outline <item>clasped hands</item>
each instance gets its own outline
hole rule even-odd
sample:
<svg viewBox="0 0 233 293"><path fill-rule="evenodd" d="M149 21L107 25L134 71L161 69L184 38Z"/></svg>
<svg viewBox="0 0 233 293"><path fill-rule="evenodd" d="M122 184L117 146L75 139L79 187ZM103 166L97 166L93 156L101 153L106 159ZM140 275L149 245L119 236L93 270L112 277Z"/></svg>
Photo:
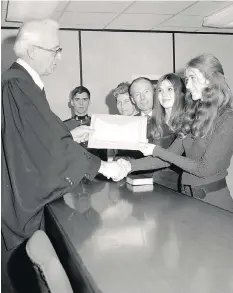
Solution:
<svg viewBox="0 0 233 293"><path fill-rule="evenodd" d="M126 177L131 171L131 164L128 160L121 158L121 159L111 162L106 162L102 161L101 164L101 168L100 166L99 172L109 179L110 177L114 181L119 181ZM95 131L89 127L91 126L82 125L70 131L74 140L75 141L79 143L83 142L88 141L89 137L89 135ZM139 145L139 149L144 155L145 156L149 156L153 154L153 151L155 146L154 144L146 143L140 143Z"/></svg>
<svg viewBox="0 0 233 293"><path fill-rule="evenodd" d="M126 177L131 171L132 169L130 161L122 158L121 158L116 161L108 162L101 161L101 166L99 170L99 172L109 179L112 178L113 181L119 181ZM146 143L141 143L139 147L139 150L146 156L152 155L154 150L155 146L154 144Z"/></svg>
<svg viewBox="0 0 233 293"><path fill-rule="evenodd" d="M112 178L113 181L119 181L126 177L131 171L131 165L129 161L124 159L120 159L117 161L107 162L101 161L101 166L99 170L99 172L109 179Z"/></svg>
<svg viewBox="0 0 233 293"><path fill-rule="evenodd" d="M114 181L119 181L126 177L131 171L132 170L130 161L122 158L121 158L116 161L111 162L107 162L101 161L101 166L99 172L109 179L110 177ZM139 148L139 150L145 155L143 156L148 156L152 155L154 150L155 146L154 144L146 143L140 143Z"/></svg>

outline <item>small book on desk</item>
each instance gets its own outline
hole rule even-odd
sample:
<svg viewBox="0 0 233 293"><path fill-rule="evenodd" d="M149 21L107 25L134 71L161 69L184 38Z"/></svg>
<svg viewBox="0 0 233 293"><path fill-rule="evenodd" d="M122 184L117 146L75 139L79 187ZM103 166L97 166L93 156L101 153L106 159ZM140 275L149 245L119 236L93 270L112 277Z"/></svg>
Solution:
<svg viewBox="0 0 233 293"><path fill-rule="evenodd" d="M132 185L128 183L126 183L126 185L127 189L128 189L133 192L135 193L139 192L137 193L148 192L152 192L154 190L154 186L153 184L141 185Z"/></svg>
<svg viewBox="0 0 233 293"><path fill-rule="evenodd" d="M153 185L153 174L149 173L151 174L131 174L126 177L126 182L134 186L147 185Z"/></svg>

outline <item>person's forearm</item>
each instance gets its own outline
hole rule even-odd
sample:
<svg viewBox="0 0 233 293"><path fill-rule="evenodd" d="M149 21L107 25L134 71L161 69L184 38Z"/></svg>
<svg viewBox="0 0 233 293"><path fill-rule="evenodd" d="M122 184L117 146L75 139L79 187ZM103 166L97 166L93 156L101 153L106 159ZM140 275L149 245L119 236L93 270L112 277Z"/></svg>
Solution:
<svg viewBox="0 0 233 293"><path fill-rule="evenodd" d="M163 160L165 160L170 163L175 165L186 171L191 172L196 175L200 174L199 173L198 166L198 162L189 158L171 152L158 146L154 147L153 156L158 157Z"/></svg>
<svg viewBox="0 0 233 293"><path fill-rule="evenodd" d="M204 156L199 157L195 160L172 153L166 150L159 147L155 147L154 150L153 155L157 156L162 159L166 159L169 162L179 167L185 171L199 177L205 177L218 172L221 165L224 161L228 160L228 154L232 151L233 139L232 134L230 135L224 133L225 130L223 129L223 134L220 133L214 137L211 141L208 148L206 150Z"/></svg>
<svg viewBox="0 0 233 293"><path fill-rule="evenodd" d="M130 160L131 168L131 172L142 170L150 170L164 168L169 166L170 164L158 158L155 158L151 156L150 156L139 159L134 159Z"/></svg>
<svg viewBox="0 0 233 293"><path fill-rule="evenodd" d="M141 159L134 160L130 160L130 161L132 168L132 173L133 171L144 170L151 170L156 169L165 168L170 166L170 162L165 158L158 158L153 152L153 157L151 156L145 157ZM184 152L182 141L182 139L177 138L168 149L169 149L170 152L181 154ZM155 147L154 150L156 147L155 145Z"/></svg>

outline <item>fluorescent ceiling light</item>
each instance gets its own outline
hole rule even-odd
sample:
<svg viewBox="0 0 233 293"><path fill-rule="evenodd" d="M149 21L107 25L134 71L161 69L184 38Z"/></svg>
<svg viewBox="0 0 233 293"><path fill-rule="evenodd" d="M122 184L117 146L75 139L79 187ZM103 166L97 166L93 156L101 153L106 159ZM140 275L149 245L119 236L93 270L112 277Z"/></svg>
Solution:
<svg viewBox="0 0 233 293"><path fill-rule="evenodd" d="M205 17L202 26L204 27L223 28L233 28L233 5L231 5L227 7L207 17Z"/></svg>
<svg viewBox="0 0 233 293"><path fill-rule="evenodd" d="M7 21L20 22L24 22L30 19L36 19L49 18L53 13L56 9L56 8L59 3L59 1L54 0L52 1L9 1L6 19Z"/></svg>

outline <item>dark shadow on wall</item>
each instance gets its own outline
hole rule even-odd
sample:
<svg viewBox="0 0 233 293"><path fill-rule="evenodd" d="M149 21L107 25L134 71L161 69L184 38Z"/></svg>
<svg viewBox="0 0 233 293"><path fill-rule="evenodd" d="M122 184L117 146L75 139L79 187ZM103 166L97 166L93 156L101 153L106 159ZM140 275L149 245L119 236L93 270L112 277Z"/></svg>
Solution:
<svg viewBox="0 0 233 293"><path fill-rule="evenodd" d="M176 70L176 72L175 72L183 81L185 84L185 80L184 73L185 69L183 68Z"/></svg>
<svg viewBox="0 0 233 293"><path fill-rule="evenodd" d="M69 95L68 107L70 108L71 116L72 118L75 114L74 109L72 105L71 104L72 94L72 90Z"/></svg>
<svg viewBox="0 0 233 293"><path fill-rule="evenodd" d="M113 94L114 90L113 88L108 94L106 97L106 105L108 106L109 110L109 114L119 114L119 113L116 106L116 100Z"/></svg>
<svg viewBox="0 0 233 293"><path fill-rule="evenodd" d="M2 72L3 72L9 68L13 62L17 59L14 53L13 48L16 38L14 35L3 40L1 46L1 51L2 49L1 56L1 68Z"/></svg>
<svg viewBox="0 0 233 293"><path fill-rule="evenodd" d="M151 80L151 81L153 85L153 86L155 90L158 82L158 80Z"/></svg>

